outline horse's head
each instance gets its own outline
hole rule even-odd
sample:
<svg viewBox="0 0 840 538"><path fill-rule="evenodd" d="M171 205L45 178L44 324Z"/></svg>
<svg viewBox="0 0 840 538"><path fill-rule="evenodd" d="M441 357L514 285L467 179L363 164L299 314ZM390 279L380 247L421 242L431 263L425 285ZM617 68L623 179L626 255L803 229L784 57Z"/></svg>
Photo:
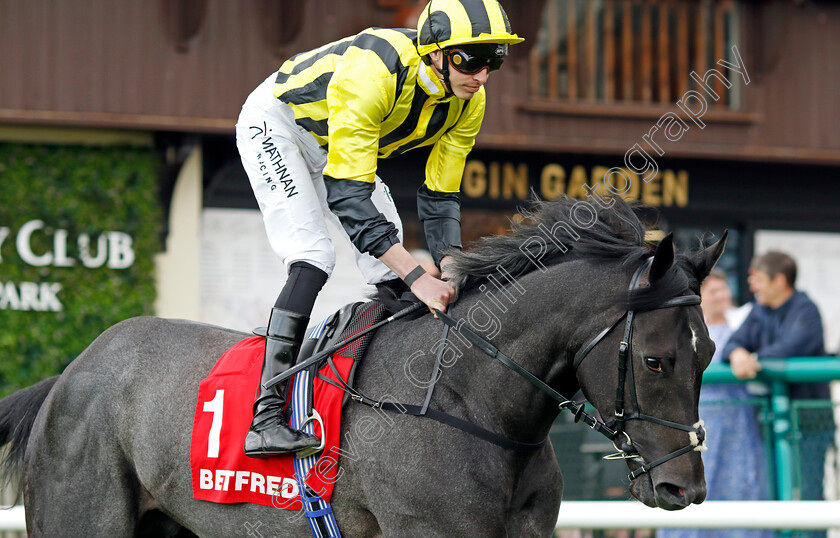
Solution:
<svg viewBox="0 0 840 538"><path fill-rule="evenodd" d="M726 237L704 250L676 262L672 236L668 236L660 242L653 259L643 263L632 277L626 313L607 332L589 342L588 359L578 354L577 378L587 397L597 408L609 427L617 431L615 444L631 471L630 493L649 506L675 510L704 501L706 494L703 465L700 454L704 449L705 432L699 422L698 405L702 374L710 361L715 347L709 336L700 307L697 287L708 274L723 251Z"/></svg>
<svg viewBox="0 0 840 538"><path fill-rule="evenodd" d="M601 211L588 203L595 220L574 229L569 223L584 202L564 196L548 202L538 202L507 235L485 238L466 252L450 251L455 262L448 267L466 302L456 306L481 333L497 328L496 341L540 378L558 390L551 398L534 399L530 384L510 384L507 371L488 369L480 382L505 394L508 402L531 402L526 414L513 403L505 426L507 434L519 439L546 434L557 412L557 399L580 388L608 424L597 428L611 437L631 470L631 491L642 503L675 510L704 500L706 492L700 451L704 449L705 432L699 423L698 406L701 377L714 352L699 304L699 287L721 255L726 237L708 248L687 256L675 254L672 236L661 240L653 257L644 242L645 230L634 209L620 198L600 199ZM492 316L469 316L481 305L487 313L491 303L507 315L503 322L481 324ZM510 286L503 290L496 274L502 267ZM487 305L477 298L479 293L487 294ZM492 284L500 293L487 293Z"/></svg>

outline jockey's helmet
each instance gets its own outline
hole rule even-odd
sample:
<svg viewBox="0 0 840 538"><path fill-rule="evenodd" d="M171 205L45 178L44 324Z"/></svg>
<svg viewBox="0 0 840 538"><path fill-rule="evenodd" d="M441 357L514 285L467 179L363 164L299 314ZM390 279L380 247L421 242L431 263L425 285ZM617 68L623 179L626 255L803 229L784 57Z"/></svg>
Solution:
<svg viewBox="0 0 840 538"><path fill-rule="evenodd" d="M504 10L497 0L430 0L419 16L417 32L418 36L417 50L420 55L424 57L434 50L442 50L453 47L465 46L487 58L504 58L507 54L509 44L521 43L524 39L511 32L510 23Z"/></svg>

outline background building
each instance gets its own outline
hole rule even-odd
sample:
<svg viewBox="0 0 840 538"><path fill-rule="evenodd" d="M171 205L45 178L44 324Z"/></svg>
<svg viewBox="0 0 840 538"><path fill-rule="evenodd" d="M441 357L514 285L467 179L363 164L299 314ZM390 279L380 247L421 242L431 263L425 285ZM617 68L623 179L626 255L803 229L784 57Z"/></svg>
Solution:
<svg viewBox="0 0 840 538"><path fill-rule="evenodd" d="M234 125L241 105L255 86L292 55L373 26L415 26L420 0L160 0L137 2L99 0L0 0L0 326L0 391L8 391L57 372L111 323L142 313L199 320L244 330L263 324L286 274L270 248L234 143ZM682 249L712 242L725 228L731 234L721 266L729 272L740 303L750 299L745 276L752 255L773 248L789 251L800 263L800 284L822 308L828 351L840 348L840 152L840 3L810 0L503 0L515 32L526 38L487 85L488 104L484 127L466 167L462 191L464 236L466 241L503 230L532 195L587 197L587 188L603 193L607 186L647 205L660 230L674 232ZM559 423L554 445L596 478L567 481L567 498L625 496L621 466L590 466L605 450L588 442L580 428ZM415 195L424 154L419 151L379 164L405 222L407 247L426 247L416 220ZM337 242L339 268L320 299L313 316L320 317L366 293L346 243ZM596 482L602 491L575 491Z"/></svg>
<svg viewBox="0 0 840 538"><path fill-rule="evenodd" d="M547 198L563 193L584 198L586 185L597 188L610 168L625 169L609 176L615 189L627 182L627 195L661 211L660 228L674 231L683 247L729 228L732 241L722 264L731 274L741 301L747 300L746 266L753 253L773 246L791 251L802 263L802 286L817 300L825 316L830 350L840 345L840 286L833 277L840 263L840 191L834 184L840 170L840 106L836 98L840 84L840 6L832 2L780 0L764 1L521 0L505 5L515 31L526 38L488 84L488 114L466 171L463 186L465 239L503 230L512 214L534 193ZM0 0L0 139L9 143L146 147L160 159L158 194L162 209L156 311L159 315L199 319L246 329L260 323L282 283L283 270L270 251L234 146L233 127L241 104L252 89L289 56L371 26L413 26L420 4L411 0L326 1L218 0L160 0L153 2L111 2L103 0ZM407 164L422 162L423 154L381 162L380 174L389 181L405 220L408 246L424 248L422 234L414 223L414 191L422 178L403 178ZM318 313L363 292L360 279L342 266L346 281L336 281Z"/></svg>

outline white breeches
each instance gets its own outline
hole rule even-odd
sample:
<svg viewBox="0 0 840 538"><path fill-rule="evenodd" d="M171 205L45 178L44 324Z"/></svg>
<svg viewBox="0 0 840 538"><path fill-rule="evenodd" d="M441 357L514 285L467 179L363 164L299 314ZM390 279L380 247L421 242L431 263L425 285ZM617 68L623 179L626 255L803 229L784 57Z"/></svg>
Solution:
<svg viewBox="0 0 840 538"><path fill-rule="evenodd" d="M242 108L236 127L237 145L242 162L262 214L270 246L281 258L287 269L294 262L305 261L331 274L335 264L335 253L325 220L330 219L341 232L346 240L350 241L338 219L328 208L322 171L326 164L327 154L311 134L295 123L292 108L272 95L273 84L276 74L272 74L251 93ZM398 277L378 259L353 247L358 267L369 285ZM377 175L371 200L382 214L397 227L400 242L403 238L402 224L387 187Z"/></svg>

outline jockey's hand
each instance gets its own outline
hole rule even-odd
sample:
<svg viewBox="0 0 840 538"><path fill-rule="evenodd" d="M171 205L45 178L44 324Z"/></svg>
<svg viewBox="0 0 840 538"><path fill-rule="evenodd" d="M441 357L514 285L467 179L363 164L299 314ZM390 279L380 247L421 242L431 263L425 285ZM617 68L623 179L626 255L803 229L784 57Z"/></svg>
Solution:
<svg viewBox="0 0 840 538"><path fill-rule="evenodd" d="M398 243L393 245L378 258L399 277L403 279L420 265L425 272L413 281L410 288L411 292L427 306L433 314L435 309L445 313L448 305L455 297L455 286L439 279L440 274L431 262L427 265L420 264L402 245Z"/></svg>
<svg viewBox="0 0 840 538"><path fill-rule="evenodd" d="M428 273L419 277L411 286L411 292L419 299L428 306L431 312L437 317L434 311L436 309L442 312L446 311L448 304L455 298L455 290L453 285L438 279Z"/></svg>

